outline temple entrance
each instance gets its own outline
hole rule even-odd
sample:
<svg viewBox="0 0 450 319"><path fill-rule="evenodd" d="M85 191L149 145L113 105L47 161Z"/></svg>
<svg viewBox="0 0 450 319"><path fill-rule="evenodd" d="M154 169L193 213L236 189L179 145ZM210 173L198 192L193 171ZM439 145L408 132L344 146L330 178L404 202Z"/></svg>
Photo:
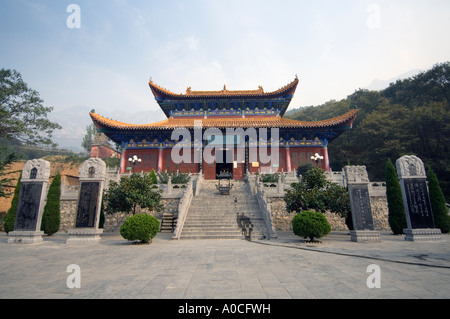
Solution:
<svg viewBox="0 0 450 319"><path fill-rule="evenodd" d="M233 177L233 163L232 150L228 149L225 149L221 150L216 150L216 179L232 179ZM219 153L220 151L222 156L223 155L222 159L220 159Z"/></svg>

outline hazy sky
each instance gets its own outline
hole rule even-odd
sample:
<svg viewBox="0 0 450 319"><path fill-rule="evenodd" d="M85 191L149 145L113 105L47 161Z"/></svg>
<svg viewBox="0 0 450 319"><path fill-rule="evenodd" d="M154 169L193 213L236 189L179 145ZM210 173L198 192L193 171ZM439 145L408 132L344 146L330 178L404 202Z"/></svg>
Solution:
<svg viewBox="0 0 450 319"><path fill-rule="evenodd" d="M298 75L300 83L291 107L318 105L332 99L340 100L360 88L366 87L375 79L387 80L412 69L429 69L436 63L450 60L450 0L360 1L238 0L149 1L135 0L0 0L0 67L18 70L29 85L40 93L46 105L61 109L77 106L87 106L97 109L120 109L131 112L159 109L148 86L149 77L158 84L177 93L184 93L189 85L194 90L221 90L226 83L228 89L257 89L260 84L267 91L275 90L289 83ZM67 10L70 4L78 4L79 11Z"/></svg>

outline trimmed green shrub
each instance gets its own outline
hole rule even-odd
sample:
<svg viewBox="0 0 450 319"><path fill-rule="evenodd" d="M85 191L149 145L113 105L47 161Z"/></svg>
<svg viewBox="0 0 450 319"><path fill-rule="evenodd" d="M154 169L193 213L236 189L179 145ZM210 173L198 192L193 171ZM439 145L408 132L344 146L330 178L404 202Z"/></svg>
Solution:
<svg viewBox="0 0 450 319"><path fill-rule="evenodd" d="M61 188L61 176L59 171L54 178L49 188L46 205L45 205L42 217L41 230L46 234L50 236L54 234L59 230L60 226L60 204Z"/></svg>
<svg viewBox="0 0 450 319"><path fill-rule="evenodd" d="M129 217L128 217L120 229L120 233L123 238L132 241L138 241L141 243L150 243L152 239L156 235L159 230L159 223L158 219L153 216L142 213Z"/></svg>
<svg viewBox="0 0 450 319"><path fill-rule="evenodd" d="M450 229L450 217L447 210L445 198L442 191L437 177L434 171L429 167L427 167L427 172L429 192L435 227L441 229L441 233L449 233Z"/></svg>
<svg viewBox="0 0 450 319"><path fill-rule="evenodd" d="M310 238L310 241L314 241L314 238L320 238L326 236L331 231L331 227L327 220L323 214L319 212L309 211L304 211L294 217L292 221L292 225L293 229L295 235L306 238Z"/></svg>
<svg viewBox="0 0 450 319"><path fill-rule="evenodd" d="M388 221L391 229L395 236L396 235L403 234L403 230L407 227L406 218L403 201L400 184L398 178L395 168L393 164L389 158L386 164L386 191L388 207Z"/></svg>
<svg viewBox="0 0 450 319"><path fill-rule="evenodd" d="M6 218L5 216L4 231L7 233L14 231L15 220L17 211L20 192L21 185L21 181L22 173L21 173L17 182L17 184L15 188L13 198L11 204L11 206L7 213Z"/></svg>

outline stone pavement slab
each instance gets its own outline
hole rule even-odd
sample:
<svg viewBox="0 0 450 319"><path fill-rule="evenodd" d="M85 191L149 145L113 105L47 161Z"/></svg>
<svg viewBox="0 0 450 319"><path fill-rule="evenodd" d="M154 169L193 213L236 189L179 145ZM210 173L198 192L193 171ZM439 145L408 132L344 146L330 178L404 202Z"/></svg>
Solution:
<svg viewBox="0 0 450 319"><path fill-rule="evenodd" d="M0 299L36 298L41 299L96 299L101 298L116 299L322 299L423 298L427 299L450 298L450 236L445 234L439 242L406 242L402 237L381 233L381 243L354 243L347 232L333 232L324 239L321 244L309 244L290 233L280 232L278 240L266 241L224 240L190 240L172 241L169 234L158 234L151 245L132 245L117 234L104 234L99 244L77 246L65 244L66 235L60 234L51 238L45 237L43 243L35 245L7 245L7 236L0 236ZM72 273L67 272L67 267L73 263L80 267L81 288L68 289L67 280ZM367 271L367 267L373 264L379 265L381 287L370 289L366 284L372 273Z"/></svg>

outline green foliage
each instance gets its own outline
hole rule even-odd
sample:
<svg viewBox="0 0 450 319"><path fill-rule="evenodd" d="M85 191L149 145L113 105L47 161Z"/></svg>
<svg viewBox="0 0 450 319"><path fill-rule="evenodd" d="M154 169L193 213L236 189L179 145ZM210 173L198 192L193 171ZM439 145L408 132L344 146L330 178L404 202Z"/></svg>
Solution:
<svg viewBox="0 0 450 319"><path fill-rule="evenodd" d="M16 153L12 153L8 152L7 148L5 147L0 146L0 198L9 196L11 194L7 189L8 184L10 184L12 180L11 178L5 178L5 171L8 166L15 160L17 159Z"/></svg>
<svg viewBox="0 0 450 319"><path fill-rule="evenodd" d="M3 232L4 230L4 226L5 222L6 214L5 212L0 212L0 232Z"/></svg>
<svg viewBox="0 0 450 319"><path fill-rule="evenodd" d="M302 108L289 117L294 119L309 121L322 120L341 115L352 109L358 109L359 111L352 129L331 142L328 148L331 160L330 164L334 171L340 170L346 165L366 165L371 180L382 180L385 176L385 163L387 158L396 159L406 154L415 154L431 167L441 179L440 184L446 200L450 201L450 144L450 61L435 65L432 69L407 79L397 81L384 90L379 91L358 90L341 101L331 101L319 106Z"/></svg>
<svg viewBox="0 0 450 319"><path fill-rule="evenodd" d="M308 238L312 241L316 238L320 238L327 235L331 231L331 227L324 215L322 213L311 211L304 211L294 217L292 221L292 225L294 234L301 237Z"/></svg>
<svg viewBox="0 0 450 319"><path fill-rule="evenodd" d="M118 212L131 213L136 214L138 207L142 209L147 208L153 211L160 211L162 208L161 199L161 195L159 192L152 190L152 179L149 174L132 174L130 177L126 176L122 177L120 183L111 182L108 190L105 194L106 209L104 210L109 214L113 214Z"/></svg>
<svg viewBox="0 0 450 319"><path fill-rule="evenodd" d="M50 236L57 232L60 227L60 212L61 180L61 176L59 171L54 178L49 188L47 196L47 200L42 217L41 230L46 234Z"/></svg>
<svg viewBox="0 0 450 319"><path fill-rule="evenodd" d="M264 183L277 183L278 181L279 175L276 173L272 174L262 174L261 177L261 181Z"/></svg>
<svg viewBox="0 0 450 319"><path fill-rule="evenodd" d="M391 160L389 158L386 164L386 193L388 205L388 221L391 229L395 235L403 234L403 229L407 227L404 207L400 184L398 178L395 168Z"/></svg>
<svg viewBox="0 0 450 319"><path fill-rule="evenodd" d="M138 241L141 243L150 243L152 239L156 235L159 230L160 221L153 216L145 214L138 214L133 216L128 217L120 229L120 233L123 238L132 241Z"/></svg>
<svg viewBox="0 0 450 319"><path fill-rule="evenodd" d="M428 167L427 173L429 192L435 227L441 229L441 233L449 233L450 229L450 217L448 213L444 196L440 187L438 179L436 175L432 169Z"/></svg>
<svg viewBox="0 0 450 319"><path fill-rule="evenodd" d="M286 191L284 198L288 212L300 212L306 210L313 210L322 212L329 211L336 213L343 217L344 217L350 212L350 204L348 192L346 189L336 184L327 181L323 170L319 168L313 168L307 172L299 183L292 183L291 188Z"/></svg>
<svg viewBox="0 0 450 319"><path fill-rule="evenodd" d="M156 170L151 169L153 170L149 173L149 177L152 184L157 184L158 182L157 177L155 171Z"/></svg>
<svg viewBox="0 0 450 319"><path fill-rule="evenodd" d="M177 170L173 170L169 171L163 172L158 172L157 174L159 183L162 184L167 184L170 176L171 179L171 183L174 184L186 184L189 182L190 176L189 178L189 173L181 173L181 171Z"/></svg>
<svg viewBox="0 0 450 319"><path fill-rule="evenodd" d="M297 177L304 176L305 176L308 171L314 168L314 165L310 163L307 163L300 166L299 167L297 171Z"/></svg>
<svg viewBox="0 0 450 319"><path fill-rule="evenodd" d="M315 168L310 169L305 175L302 180L305 184L305 185L308 189L319 188L319 189L325 187L327 184L327 180L325 175L325 171L322 169L317 167L313 167Z"/></svg>
<svg viewBox="0 0 450 319"><path fill-rule="evenodd" d="M93 124L91 124L86 127L86 133L83 138L81 145L86 152L90 154L91 152L92 145L94 141L94 137L96 130L95 125Z"/></svg>
<svg viewBox="0 0 450 319"><path fill-rule="evenodd" d="M21 182L22 173L21 173L18 180L17 184L15 188L14 195L12 200L10 209L9 209L5 218L4 231L7 233L12 232L14 229L15 220L17 211L19 198L20 194Z"/></svg>
<svg viewBox="0 0 450 319"><path fill-rule="evenodd" d="M27 84L24 82L20 73L14 70L4 69L0 69L0 136L8 139L15 140L31 145L45 144L46 145L52 145L51 137L54 129L61 129L61 126L48 120L47 116L54 108L42 106L43 101L40 97L38 92L29 88Z"/></svg>

